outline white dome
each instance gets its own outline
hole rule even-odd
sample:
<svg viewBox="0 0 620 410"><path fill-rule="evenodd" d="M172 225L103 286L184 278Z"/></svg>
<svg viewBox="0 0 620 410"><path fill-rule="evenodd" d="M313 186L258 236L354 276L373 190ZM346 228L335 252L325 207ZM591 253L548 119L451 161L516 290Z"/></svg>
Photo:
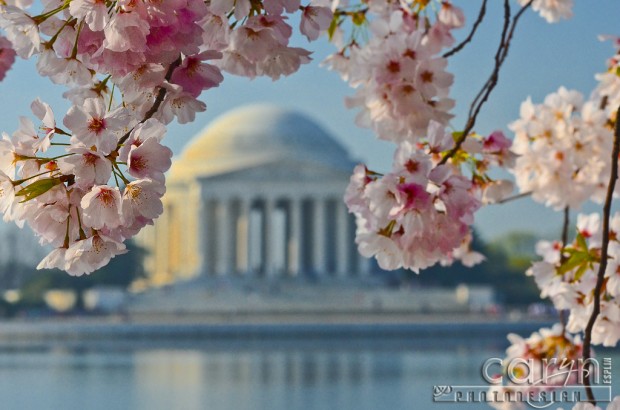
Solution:
<svg viewBox="0 0 620 410"><path fill-rule="evenodd" d="M171 178L184 178L210 175L282 160L311 162L340 169L351 170L353 164L344 147L315 122L302 114L294 111L270 105L260 105L244 106L231 111L217 118L191 141L172 167Z"/></svg>

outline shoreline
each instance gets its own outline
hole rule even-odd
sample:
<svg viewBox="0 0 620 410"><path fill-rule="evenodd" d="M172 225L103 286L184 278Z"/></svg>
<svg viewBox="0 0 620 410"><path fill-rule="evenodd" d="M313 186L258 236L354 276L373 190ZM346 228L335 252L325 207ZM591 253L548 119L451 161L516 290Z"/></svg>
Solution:
<svg viewBox="0 0 620 410"><path fill-rule="evenodd" d="M431 315L400 317L365 317L353 321L347 316L330 317L329 321L305 315L304 319L289 317L238 318L234 321L225 321L220 318L186 318L182 321L162 320L162 318L147 320L131 320L121 317L104 317L56 318L41 320L14 320L0 322L0 347L10 347L63 345L86 346L117 344L156 344L186 343L190 344L211 343L242 343L311 342L323 341L336 343L357 341L372 342L410 342L430 344L439 339L459 344L466 340L477 342L484 340L505 340L507 333L516 333L526 336L542 327L552 326L553 320L535 320L511 321L504 318L491 318L478 315L466 318L455 315Z"/></svg>

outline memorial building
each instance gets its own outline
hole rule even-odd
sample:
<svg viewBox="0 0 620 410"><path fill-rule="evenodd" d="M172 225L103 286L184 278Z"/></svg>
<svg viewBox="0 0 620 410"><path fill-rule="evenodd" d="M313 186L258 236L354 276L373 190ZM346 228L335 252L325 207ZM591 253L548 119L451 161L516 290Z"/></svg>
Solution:
<svg viewBox="0 0 620 410"><path fill-rule="evenodd" d="M254 105L236 109L216 119L188 143L181 155L173 159L173 164L167 176L167 191L163 199L164 213L155 224L144 229L136 241L148 251L145 263L151 285L159 286L196 278L232 276L274 280L278 278L352 278L368 274L369 262L358 255L354 241L355 223L342 200L354 165L345 148L313 120L295 111L268 105Z"/></svg>

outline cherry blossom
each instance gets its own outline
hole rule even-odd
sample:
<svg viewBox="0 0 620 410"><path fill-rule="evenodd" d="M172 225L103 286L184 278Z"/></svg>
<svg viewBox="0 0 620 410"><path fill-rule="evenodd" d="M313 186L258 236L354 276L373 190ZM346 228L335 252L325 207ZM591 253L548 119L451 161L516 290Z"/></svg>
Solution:
<svg viewBox="0 0 620 410"><path fill-rule="evenodd" d="M495 178L494 168L507 168L514 174L518 192L557 210L580 207L586 200L603 201L612 165L610 155L617 107L620 103L620 40L609 36L617 50L589 97L562 87L537 104L528 99L521 105L520 118L510 125L514 140L497 131L481 136L475 129L476 114L470 114L464 129L455 124L451 91L454 75L449 70L448 58L466 44L457 45L452 31L465 26L465 13L450 0L369 2L277 0L194 0L150 1L48 0L31 13L31 0L6 0L0 2L0 80L4 79L16 56L35 60L38 73L67 88L63 95L72 105L64 117L57 116L49 105L37 99L30 106L35 118L21 117L14 133L2 132L0 143L0 211L5 221L30 226L44 246L53 247L37 268L58 268L76 276L93 272L127 250L123 243L162 214L166 171L170 168L172 151L164 145L167 123L189 123L208 106L202 93L221 84L225 73L253 78L261 75L275 80L292 74L311 61L311 51L293 43L295 30L311 41L326 33L337 50L323 63L356 90L345 105L358 111L356 124L370 129L381 139L394 143L395 154L391 170L375 172L360 164L354 169L344 199L357 221L356 240L361 255L376 258L381 268L420 270L436 264L448 265L457 260L469 267L485 259L471 247L474 215L482 205L507 201L514 190L511 180ZM583 354L580 338L569 334L583 332L592 315L596 291L601 291L600 311L591 334L593 344L615 346L620 337L620 213L612 218L609 245L603 239L600 215L578 215L575 239L569 243L542 241L536 248L542 260L534 262L526 275L533 276L543 296L570 313L566 325L543 329L527 338L509 335L508 359L548 357L573 359ZM520 5L530 7L550 23L572 16L573 0L517 0ZM494 71L487 84L489 93L507 52L518 14L505 28ZM602 249L607 246L609 257L602 287L596 284ZM514 385L492 385L492 391L514 392ZM560 382L554 379L539 388L552 388ZM581 402L574 409L596 408ZM619 409L618 397L607 409Z"/></svg>
<svg viewBox="0 0 620 410"><path fill-rule="evenodd" d="M63 269L74 275L89 273L123 251L122 243L163 213L161 198L165 191L165 173L171 165L172 151L163 144L167 124L175 120L183 124L194 120L196 113L206 110L206 103L199 99L204 91L219 85L224 79L221 70L250 77L261 75L276 79L293 73L311 60L309 50L289 44L294 30L289 23L287 14L301 14L300 31L310 40L316 39L332 22L332 11L327 1L302 4L297 0L277 0L264 3L220 1L206 3L201 0L177 0L170 2L141 2L121 1L108 4L97 0L45 1L37 16L26 9L32 4L27 0L7 0L0 5L0 25L7 37L0 37L0 81L11 66L16 55L26 59L34 57L39 74L67 87L64 97L73 103L63 119L58 118L48 104L36 99L30 107L38 122L21 116L18 129L10 135L4 132L0 145L0 184L2 188L0 207L5 220L12 220L21 226L27 222L43 243L56 247L38 267ZM65 146L65 154L50 148L54 145Z"/></svg>
<svg viewBox="0 0 620 410"><path fill-rule="evenodd" d="M537 244L537 252L544 259L533 264L526 274L533 277L541 291L541 297L550 299L558 310L570 310L567 326L568 331L576 333L584 330L589 319L592 308L600 255L601 237L600 214L583 215L579 214L577 221L577 238L563 250L559 245L544 241ZM605 273L605 282L608 284L601 295L601 314L595 323L592 335L592 343L607 346L615 346L620 338L620 307L619 288L620 244L618 240L620 229L620 214L615 214L611 221L611 241L608 249L610 258ZM560 258L564 253L564 259Z"/></svg>
<svg viewBox="0 0 620 410"><path fill-rule="evenodd" d="M489 389L488 396L497 400L489 402L491 407L500 410L525 408L524 403L514 399L519 396L526 397L530 394L577 384L581 381L583 367L580 361L583 348L579 335L574 337L566 333L559 323L550 328L543 328L531 334L527 339L515 334L509 334L508 339L511 344L506 350L506 356L502 361L502 374L496 375ZM509 396L514 400L505 400Z"/></svg>
<svg viewBox="0 0 620 410"><path fill-rule="evenodd" d="M534 104L528 99L521 106L521 118L509 125L515 136L512 150L517 156L512 171L515 175L518 188L522 192L531 192L533 199L558 210L567 206L578 209L584 201L591 199L601 202L605 193L606 177L609 173L610 161L609 155L613 133L609 126L604 111L598 108L600 102L594 101L582 102L583 98L580 93L561 87L558 91L547 96L543 104Z"/></svg>
<svg viewBox="0 0 620 410"><path fill-rule="evenodd" d="M74 144L89 147L93 146L106 155L116 148L118 141L118 133L124 129L125 123L123 116L125 115L124 109L120 107L112 112L108 112L104 102L100 99L93 98L85 100L82 106L74 105L70 108L64 119L63 123L73 134L70 141Z"/></svg>
<svg viewBox="0 0 620 410"><path fill-rule="evenodd" d="M121 197L120 192L118 188L105 185L95 186L82 198L81 203L84 224L88 227L99 230L105 227L109 229L117 227L121 223L120 219Z"/></svg>
<svg viewBox="0 0 620 410"><path fill-rule="evenodd" d="M107 264L111 258L127 252L125 245L115 240L100 234L96 234L86 239L77 241L67 249L64 256L65 264L65 269L70 275L79 276L85 273L91 273L97 269ZM55 259L60 262L61 258L58 255Z"/></svg>
<svg viewBox="0 0 620 410"><path fill-rule="evenodd" d="M417 272L438 262L448 263L454 259L465 258L468 265L481 261L481 257L468 251L469 227L473 222L473 214L481 205L473 184L448 165L433 166L432 157L427 153L415 150L411 144L403 141L396 153L392 172L381 176L359 165L353 174L344 200L357 218L358 229L356 239L360 253L365 256L376 256L379 266L385 269L407 268ZM432 124L430 130L432 134L438 134L437 124Z"/></svg>
<svg viewBox="0 0 620 410"><path fill-rule="evenodd" d="M532 9L540 14L547 22L552 23L558 22L561 18L566 19L572 17L573 0L533 0L532 2ZM531 0L518 0L521 5L524 5L530 2Z"/></svg>
<svg viewBox="0 0 620 410"><path fill-rule="evenodd" d="M424 25L420 23L406 10L395 6L377 9L386 18L374 20L369 27L374 36L365 45L351 44L348 48L349 55L340 52L337 66L333 58L325 61L329 68L340 72L341 76L353 87L358 89L356 95L347 100L347 105L352 108L360 108L356 123L361 126L372 128L380 138L396 142L407 140L413 141L424 136L431 119L444 125L452 116L449 111L455 103L447 96L454 77L445 70L447 64L446 60L435 55L451 42L448 37L440 39L431 37Z"/></svg>
<svg viewBox="0 0 620 410"><path fill-rule="evenodd" d="M14 62L16 54L9 41L4 37L0 37L0 81L4 79L8 70L11 68Z"/></svg>
<svg viewBox="0 0 620 410"><path fill-rule="evenodd" d="M106 184L112 176L112 164L102 153L86 148L77 148L70 148L69 152L77 155L73 155L57 160L58 169L64 174L69 175L75 175L75 180L76 186L82 189L87 189L94 185Z"/></svg>

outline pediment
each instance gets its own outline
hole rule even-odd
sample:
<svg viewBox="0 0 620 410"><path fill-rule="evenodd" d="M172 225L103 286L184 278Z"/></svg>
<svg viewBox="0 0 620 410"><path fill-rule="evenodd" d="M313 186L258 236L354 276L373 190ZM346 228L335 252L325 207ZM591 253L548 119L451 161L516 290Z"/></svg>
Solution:
<svg viewBox="0 0 620 410"><path fill-rule="evenodd" d="M271 181L276 182L313 182L343 180L347 182L353 169L349 170L306 162L292 161L278 161L223 173L200 178L202 180L229 182L237 181L250 182L254 181L259 182Z"/></svg>

